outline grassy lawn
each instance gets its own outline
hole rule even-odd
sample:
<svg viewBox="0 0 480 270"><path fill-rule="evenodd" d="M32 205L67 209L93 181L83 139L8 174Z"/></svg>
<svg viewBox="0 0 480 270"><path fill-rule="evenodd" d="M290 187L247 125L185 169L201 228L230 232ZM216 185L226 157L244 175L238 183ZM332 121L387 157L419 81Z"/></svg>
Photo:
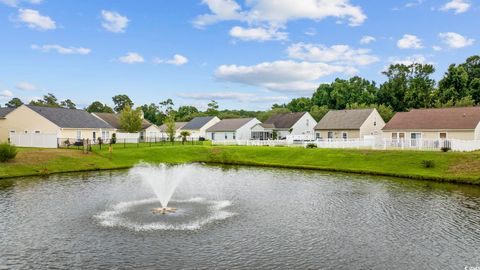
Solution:
<svg viewBox="0 0 480 270"><path fill-rule="evenodd" d="M278 147L213 146L205 145L157 145L136 147L131 145L124 148L123 145L115 145L111 158L106 145L101 150L96 146L93 152L86 155L77 150L21 149L15 161L0 165L0 178L28 175L39 175L60 172L127 168L133 166L139 162L160 163L173 163L196 162L298 168L360 173L454 182L480 184L480 152L466 153L455 153L404 151L379 151L348 149L313 149ZM434 160L435 168L423 168L422 160Z"/></svg>

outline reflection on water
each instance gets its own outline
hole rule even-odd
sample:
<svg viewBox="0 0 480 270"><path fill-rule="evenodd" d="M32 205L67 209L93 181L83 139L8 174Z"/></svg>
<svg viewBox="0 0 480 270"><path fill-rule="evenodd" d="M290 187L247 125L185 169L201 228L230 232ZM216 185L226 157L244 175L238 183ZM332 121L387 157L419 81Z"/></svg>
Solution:
<svg viewBox="0 0 480 270"><path fill-rule="evenodd" d="M165 216L152 214L151 208L160 206L151 187L125 171L72 174L40 178L27 178L15 180L0 180L0 268L118 268L179 269L217 268L306 269L462 269L466 266L480 266L480 188L474 186L307 171L234 167L191 166L195 176L182 180L168 205L179 209L175 214Z"/></svg>

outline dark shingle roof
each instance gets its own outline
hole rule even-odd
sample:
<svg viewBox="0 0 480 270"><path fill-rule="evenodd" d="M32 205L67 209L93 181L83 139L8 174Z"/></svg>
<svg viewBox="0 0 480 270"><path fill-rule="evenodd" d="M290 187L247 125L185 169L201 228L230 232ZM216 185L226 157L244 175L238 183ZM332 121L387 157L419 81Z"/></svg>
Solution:
<svg viewBox="0 0 480 270"><path fill-rule="evenodd" d="M62 128L112 128L111 126L92 115L84 110L59 108L44 107L25 105L31 109L58 126Z"/></svg>
<svg viewBox="0 0 480 270"><path fill-rule="evenodd" d="M344 129L346 130L359 129L373 111L375 109L355 109L353 110L338 110L336 111L332 110L327 113L320 121L315 127L314 129L319 130L335 130Z"/></svg>
<svg viewBox="0 0 480 270"><path fill-rule="evenodd" d="M235 131L254 119L256 118L240 118L238 119L226 119L222 120L216 124L211 127L207 129L207 132L231 131Z"/></svg>
<svg viewBox="0 0 480 270"><path fill-rule="evenodd" d="M466 107L462 108L451 108L429 109L414 109L409 112L402 112L396 113L392 119L386 124L383 130L402 129L475 129L480 121L480 107Z"/></svg>
<svg viewBox="0 0 480 270"><path fill-rule="evenodd" d="M175 122L175 130L178 130L184 127L187 123L188 122ZM166 124L162 124L159 128L161 132L166 132L167 127Z"/></svg>
<svg viewBox="0 0 480 270"><path fill-rule="evenodd" d="M116 129L121 129L120 119L120 115L119 114L109 113L93 113L104 121L108 123L108 124ZM154 124L145 119L142 119L142 129L146 129Z"/></svg>
<svg viewBox="0 0 480 270"><path fill-rule="evenodd" d="M4 118L5 116L17 108L0 108L0 118Z"/></svg>
<svg viewBox="0 0 480 270"><path fill-rule="evenodd" d="M292 128L294 124L298 122L299 119L305 115L305 112L297 112L295 113L283 113L271 116L271 117L264 122L264 124L273 124L276 128L285 129Z"/></svg>
<svg viewBox="0 0 480 270"><path fill-rule="evenodd" d="M206 117L196 117L186 124L183 128L183 129L188 130L196 130L200 129L210 121L216 117L214 116L208 116Z"/></svg>

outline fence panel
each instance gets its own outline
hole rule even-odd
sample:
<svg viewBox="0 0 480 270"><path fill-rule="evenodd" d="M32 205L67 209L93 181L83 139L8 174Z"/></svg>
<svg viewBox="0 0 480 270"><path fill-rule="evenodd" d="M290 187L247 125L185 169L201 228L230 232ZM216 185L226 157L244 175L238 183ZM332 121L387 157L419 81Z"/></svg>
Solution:
<svg viewBox="0 0 480 270"><path fill-rule="evenodd" d="M27 134L10 134L10 144L21 147L28 147L49 148L57 148L57 134L45 134L29 133Z"/></svg>

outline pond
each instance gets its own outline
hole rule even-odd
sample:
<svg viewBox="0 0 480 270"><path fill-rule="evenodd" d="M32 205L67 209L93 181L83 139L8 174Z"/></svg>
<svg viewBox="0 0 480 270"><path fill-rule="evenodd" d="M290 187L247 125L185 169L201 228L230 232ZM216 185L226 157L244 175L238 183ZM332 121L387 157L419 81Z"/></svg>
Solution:
<svg viewBox="0 0 480 270"><path fill-rule="evenodd" d="M480 188L472 186L309 171L240 167L221 167L193 164L180 167L163 167L158 178L178 178L177 187L168 205L178 210L164 215L150 211L161 205L151 185L140 174L129 171L98 172L52 176L47 178L28 178L0 181L0 269L48 268L115 269L135 268L154 269L425 269L458 269L480 266ZM134 171L141 172L145 167L141 166Z"/></svg>

